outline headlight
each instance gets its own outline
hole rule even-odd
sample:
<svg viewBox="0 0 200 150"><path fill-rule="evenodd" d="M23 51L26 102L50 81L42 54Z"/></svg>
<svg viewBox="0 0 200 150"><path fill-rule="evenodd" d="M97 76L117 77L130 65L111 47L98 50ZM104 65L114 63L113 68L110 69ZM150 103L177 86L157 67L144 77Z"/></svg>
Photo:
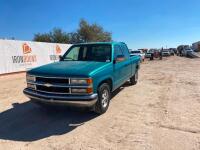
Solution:
<svg viewBox="0 0 200 150"><path fill-rule="evenodd" d="M27 82L35 82L36 81L36 77L35 76L29 75L27 73L26 78Z"/></svg>
<svg viewBox="0 0 200 150"><path fill-rule="evenodd" d="M71 84L80 84L78 85L85 84L92 84L92 79L90 78L86 79L71 79Z"/></svg>
<svg viewBox="0 0 200 150"><path fill-rule="evenodd" d="M79 88L80 89L76 88L72 88L71 91L73 93L78 93L83 94L81 93L89 94L93 93L93 89L91 88L83 88L85 89Z"/></svg>

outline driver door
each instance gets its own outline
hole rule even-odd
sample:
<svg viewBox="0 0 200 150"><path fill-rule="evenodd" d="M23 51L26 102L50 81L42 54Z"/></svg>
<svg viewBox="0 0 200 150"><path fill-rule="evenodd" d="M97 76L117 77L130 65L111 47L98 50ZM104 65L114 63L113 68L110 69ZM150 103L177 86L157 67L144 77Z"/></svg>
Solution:
<svg viewBox="0 0 200 150"><path fill-rule="evenodd" d="M119 62L116 61L117 56L122 56L123 54L123 53L120 46L119 45L115 45L114 48L114 59L115 63L113 65L114 83L115 90L117 88L123 84L124 80L123 73L124 67L124 63L123 61Z"/></svg>

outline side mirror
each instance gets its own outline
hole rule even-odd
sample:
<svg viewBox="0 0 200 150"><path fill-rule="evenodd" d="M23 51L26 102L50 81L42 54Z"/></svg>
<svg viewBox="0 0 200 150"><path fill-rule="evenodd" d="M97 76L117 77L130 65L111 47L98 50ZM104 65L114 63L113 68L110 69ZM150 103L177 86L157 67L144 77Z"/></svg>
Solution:
<svg viewBox="0 0 200 150"><path fill-rule="evenodd" d="M59 61L63 61L63 56L59 55Z"/></svg>
<svg viewBox="0 0 200 150"><path fill-rule="evenodd" d="M115 58L114 63L114 64L118 62L121 62L125 60L125 56L123 55L119 55Z"/></svg>

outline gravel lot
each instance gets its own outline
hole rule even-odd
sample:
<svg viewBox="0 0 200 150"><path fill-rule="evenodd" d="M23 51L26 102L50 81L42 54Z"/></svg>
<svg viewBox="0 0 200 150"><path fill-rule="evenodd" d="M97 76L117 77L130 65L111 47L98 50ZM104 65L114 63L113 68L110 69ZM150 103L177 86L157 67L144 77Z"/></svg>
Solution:
<svg viewBox="0 0 200 150"><path fill-rule="evenodd" d="M175 57L166 58L162 61L148 61L142 64L141 66L139 83L135 86L130 86L127 84L115 93L108 111L106 114L97 117L94 113L74 110L51 111L47 111L29 102L27 98L22 93L23 88L26 86L25 81L25 74L12 75L0 77L0 149L4 150L17 149L55 149L76 150L81 149L85 150L100 149L114 149L124 150L128 149L135 150L200 150L200 59L191 59Z"/></svg>

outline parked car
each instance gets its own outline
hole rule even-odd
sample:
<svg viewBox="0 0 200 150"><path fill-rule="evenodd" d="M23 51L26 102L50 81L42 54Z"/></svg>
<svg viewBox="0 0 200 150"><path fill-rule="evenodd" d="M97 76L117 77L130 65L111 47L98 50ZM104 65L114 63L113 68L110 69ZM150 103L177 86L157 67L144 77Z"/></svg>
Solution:
<svg viewBox="0 0 200 150"><path fill-rule="evenodd" d="M150 49L150 51L149 49L145 55L146 58L150 58L150 60L153 60L154 58L158 58L162 59L161 55L160 50L156 49Z"/></svg>
<svg viewBox="0 0 200 150"><path fill-rule="evenodd" d="M151 58L154 53L155 49L150 49L146 52L145 57L146 58Z"/></svg>
<svg viewBox="0 0 200 150"><path fill-rule="evenodd" d="M170 56L170 53L168 49L164 49L163 51L162 49L162 56L166 57L164 56Z"/></svg>
<svg viewBox="0 0 200 150"><path fill-rule="evenodd" d="M133 85L137 83L138 79L138 74L140 63L140 57L136 56L130 56L129 51L126 44L121 42L104 42L100 43L94 43L78 44L71 46L67 52L61 57L60 56L60 61L39 67L33 69L28 71L26 76L27 86L23 91L26 96L30 98L31 101L46 107L48 107L44 104L55 105L61 105L85 107L93 108L95 112L101 114L106 112L108 108L111 97L111 93L117 89L122 85L128 80L130 80L130 84Z"/></svg>
<svg viewBox="0 0 200 150"><path fill-rule="evenodd" d="M142 62L143 60L144 62L145 56L145 54L140 50L132 50L130 53L131 56L140 56Z"/></svg>
<svg viewBox="0 0 200 150"><path fill-rule="evenodd" d="M170 55L174 56L175 55L175 51L177 51L173 48L171 48L169 49Z"/></svg>
<svg viewBox="0 0 200 150"><path fill-rule="evenodd" d="M194 52L191 48L184 48L182 52L182 55L186 57L191 53Z"/></svg>
<svg viewBox="0 0 200 150"><path fill-rule="evenodd" d="M183 53L184 49L190 49L190 46L188 45L181 45L177 47L177 56L183 56L184 54Z"/></svg>
<svg viewBox="0 0 200 150"><path fill-rule="evenodd" d="M161 51L159 49L155 49L154 52L153 57L156 58L160 58L161 56Z"/></svg>

